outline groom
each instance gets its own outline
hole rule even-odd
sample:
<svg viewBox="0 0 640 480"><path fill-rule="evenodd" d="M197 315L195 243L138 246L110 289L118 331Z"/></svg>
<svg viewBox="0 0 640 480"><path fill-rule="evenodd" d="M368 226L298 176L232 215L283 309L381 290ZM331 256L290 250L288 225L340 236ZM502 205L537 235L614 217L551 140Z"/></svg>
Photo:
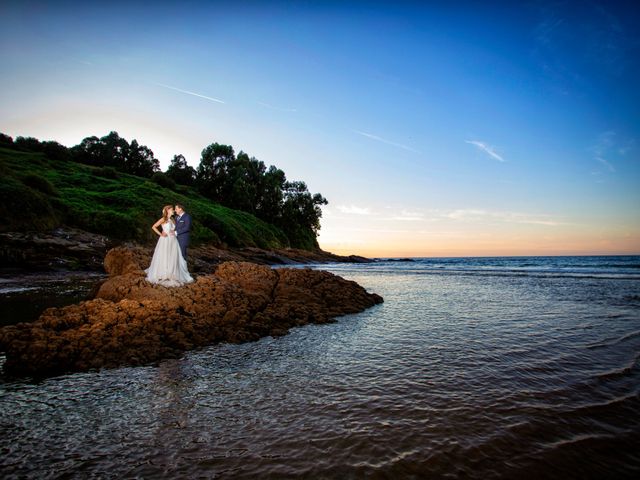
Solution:
<svg viewBox="0 0 640 480"><path fill-rule="evenodd" d="M175 230L183 258L187 261L187 248L189 244L191 225L191 216L186 212L181 204L175 204L175 211L177 215L176 222L176 228Z"/></svg>

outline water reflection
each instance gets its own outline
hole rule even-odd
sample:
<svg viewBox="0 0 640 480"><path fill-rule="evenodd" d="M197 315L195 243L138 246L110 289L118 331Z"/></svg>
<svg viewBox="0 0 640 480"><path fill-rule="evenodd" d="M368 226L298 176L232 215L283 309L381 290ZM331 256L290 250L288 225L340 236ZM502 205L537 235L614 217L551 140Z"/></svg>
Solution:
<svg viewBox="0 0 640 480"><path fill-rule="evenodd" d="M154 366L70 375L33 384L13 381L0 384L1 469L10 477L55 478L62 476L119 476L135 478L426 478L633 478L640 469L640 459L634 446L640 443L640 311L638 282L608 278L592 279L384 273L377 264L375 273L359 267L340 267L341 274L384 296L386 303L333 324L295 328L288 336L239 345L215 345Z"/></svg>
<svg viewBox="0 0 640 480"><path fill-rule="evenodd" d="M92 272L80 272L78 273L47 273L11 276L0 276L0 310L2 314L0 318L0 326L10 325L22 322L30 322L36 320L46 308L67 306L88 299L95 287L104 279L105 275Z"/></svg>

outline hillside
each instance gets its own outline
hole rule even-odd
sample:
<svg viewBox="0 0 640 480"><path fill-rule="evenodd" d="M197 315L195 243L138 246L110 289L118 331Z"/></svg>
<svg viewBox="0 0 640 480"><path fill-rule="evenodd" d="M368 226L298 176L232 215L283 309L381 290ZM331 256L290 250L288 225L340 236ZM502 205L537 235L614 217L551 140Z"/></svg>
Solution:
<svg viewBox="0 0 640 480"><path fill-rule="evenodd" d="M49 158L42 153L24 152L0 147L0 210L3 220L0 224L0 232L48 231L62 224L115 239L149 243L156 238L149 228L161 215L162 206L181 202L192 215L194 221L192 239L194 245L206 243L224 247L257 247L265 249L290 247L287 236L278 228L263 221L248 213L218 205L203 197L192 188L179 185L173 190L162 186L148 179L120 172L108 167L94 167L67 160Z"/></svg>

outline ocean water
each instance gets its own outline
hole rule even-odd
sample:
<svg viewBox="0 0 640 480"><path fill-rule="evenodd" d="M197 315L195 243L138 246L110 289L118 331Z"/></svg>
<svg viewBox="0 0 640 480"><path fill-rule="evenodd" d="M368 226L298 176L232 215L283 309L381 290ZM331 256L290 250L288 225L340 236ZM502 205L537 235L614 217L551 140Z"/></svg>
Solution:
<svg viewBox="0 0 640 480"><path fill-rule="evenodd" d="M385 303L361 313L340 318L335 324L295 328L289 335L240 345L219 344L152 366L67 375L40 381L5 379L0 383L0 477L5 478L390 478L561 478L640 478L640 257L591 257L420 259L410 262L384 261L371 264L318 266L355 281L384 297Z"/></svg>

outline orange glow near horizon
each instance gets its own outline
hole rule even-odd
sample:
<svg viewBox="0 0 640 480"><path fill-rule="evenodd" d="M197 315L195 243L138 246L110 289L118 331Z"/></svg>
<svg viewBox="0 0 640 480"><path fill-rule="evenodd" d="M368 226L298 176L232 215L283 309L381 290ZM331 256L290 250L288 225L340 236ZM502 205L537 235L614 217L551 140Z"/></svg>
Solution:
<svg viewBox="0 0 640 480"><path fill-rule="evenodd" d="M96 2L37 2L4 2L0 19L4 41L0 133L60 142L70 148L89 136L106 136L111 130L150 149L164 172L175 155L183 155L190 166L198 168L205 148L213 143L227 145L285 173L287 181L303 181L311 194L320 193L329 203L323 208L318 243L326 251L371 257L607 255L640 254L640 99L637 87L640 69L636 20L638 8L626 1L581 8L580 22L555 22L571 15L566 5L516 9L485 5L469 8L434 6L427 2L405 2L400 6L377 2L364 10L332 1L330 6L292 6L292 2L256 2L236 8L233 2L197 2L154 10L153 21L139 22L148 13L144 3L128 6L127 14ZM486 17L495 20L491 28L483 27ZM216 28L201 28L213 20Z"/></svg>
<svg viewBox="0 0 640 480"><path fill-rule="evenodd" d="M544 256L567 255L640 255L640 228L600 228L569 226L523 225L488 225L466 224L451 226L431 226L430 230L417 229L387 229L338 227L329 222L320 233L319 242L322 249L341 255L360 255L368 257L460 257L483 256Z"/></svg>

